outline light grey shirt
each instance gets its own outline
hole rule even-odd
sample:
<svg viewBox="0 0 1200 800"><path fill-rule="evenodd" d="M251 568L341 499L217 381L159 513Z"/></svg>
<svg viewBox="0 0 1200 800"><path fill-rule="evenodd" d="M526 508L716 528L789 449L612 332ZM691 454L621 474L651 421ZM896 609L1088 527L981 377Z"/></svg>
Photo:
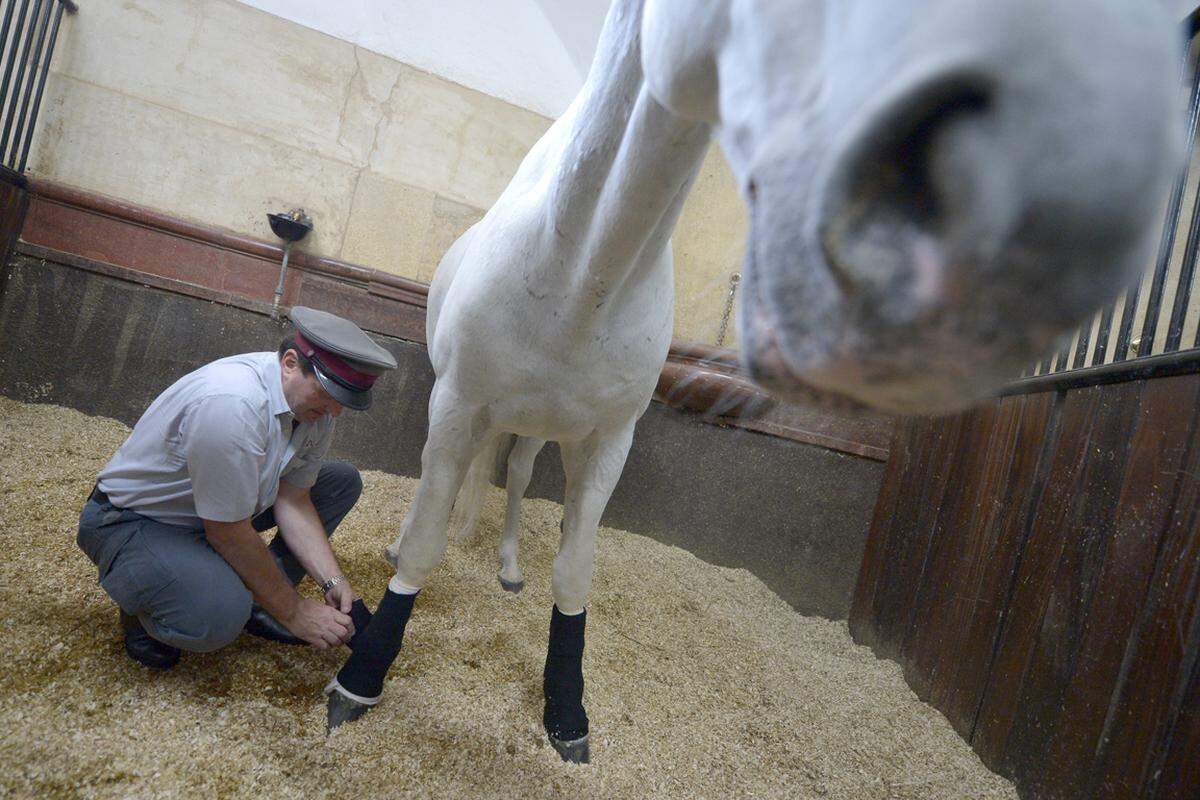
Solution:
<svg viewBox="0 0 1200 800"><path fill-rule="evenodd" d="M298 488L311 488L332 440L333 418L327 415L312 423L302 422L293 429L293 416L282 390L280 362L274 352L262 352L234 356L215 361L179 379L151 404L126 440L101 472L98 483L113 504L169 524L201 527L203 519L230 523L249 518L274 505L281 479Z"/></svg>

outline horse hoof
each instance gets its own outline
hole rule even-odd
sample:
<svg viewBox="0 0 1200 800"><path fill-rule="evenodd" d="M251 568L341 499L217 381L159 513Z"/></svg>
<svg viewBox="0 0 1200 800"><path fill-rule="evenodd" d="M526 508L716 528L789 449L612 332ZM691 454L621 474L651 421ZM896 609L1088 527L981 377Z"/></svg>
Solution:
<svg viewBox="0 0 1200 800"><path fill-rule="evenodd" d="M327 711L327 735L336 728L345 723L355 721L365 714L373 706L360 703L346 697L337 691L333 691L328 694Z"/></svg>
<svg viewBox="0 0 1200 800"><path fill-rule="evenodd" d="M564 761L570 763L585 764L589 763L590 757L588 734L581 738L569 741L556 740L553 736L547 736L552 746Z"/></svg>
<svg viewBox="0 0 1200 800"><path fill-rule="evenodd" d="M504 591L516 594L521 592L525 586L525 582L523 579L516 581L507 581L503 576L498 576L498 579Z"/></svg>

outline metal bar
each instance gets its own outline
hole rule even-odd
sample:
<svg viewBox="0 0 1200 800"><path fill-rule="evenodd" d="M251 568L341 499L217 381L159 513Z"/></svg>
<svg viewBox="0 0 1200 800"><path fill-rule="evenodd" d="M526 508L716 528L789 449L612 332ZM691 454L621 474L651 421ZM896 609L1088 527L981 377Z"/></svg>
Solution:
<svg viewBox="0 0 1200 800"><path fill-rule="evenodd" d="M14 83L14 97L19 92L24 80L30 50L37 21L41 15L41 10L44 4L43 0L36 0L33 15L26 31L24 55L20 61ZM11 101L5 116L5 123L0 140L0 155L7 153L9 137L11 131L17 104Z"/></svg>
<svg viewBox="0 0 1200 800"><path fill-rule="evenodd" d="M1136 285L1130 287L1126 295L1122 318L1113 359L1113 363L1124 361L1128 358L1128 353L1133 321L1133 315L1136 309L1139 297L1141 282L1140 279Z"/></svg>
<svg viewBox="0 0 1200 800"><path fill-rule="evenodd" d="M1116 301L1106 306L1102 314L1100 324L1092 354L1091 366L1103 364L1107 353L1108 340L1110 336L1112 319L1115 311Z"/></svg>
<svg viewBox="0 0 1200 800"><path fill-rule="evenodd" d="M6 65L3 80L0 84L0 113L3 113L7 98L9 81L19 47L20 34L26 24L30 0L22 0L21 11L17 18L17 25L13 32L13 39Z"/></svg>
<svg viewBox="0 0 1200 800"><path fill-rule="evenodd" d="M8 41L10 27L16 5L16 0L12 0L6 7L2 26L0 26L0 53L3 53L5 45ZM6 92L6 87L0 84L0 108L2 108ZM7 76L4 83L7 84Z"/></svg>
<svg viewBox="0 0 1200 800"><path fill-rule="evenodd" d="M1200 190L1198 190L1191 221L1191 227L1180 271L1164 348L1166 352L1177 350L1181 343L1183 327L1188 309L1196 263L1197 251L1200 246Z"/></svg>
<svg viewBox="0 0 1200 800"><path fill-rule="evenodd" d="M1127 295L1113 359L1114 363L1127 360L1128 356L1133 323L1133 315L1137 308L1143 278L1139 277L1137 283L1131 287ZM1187 161L1178 176L1170 196L1166 224L1171 230L1170 235L1173 237L1183 190L1183 182L1186 178ZM1180 74L1181 81L1187 66L1188 52L1185 52L1181 65ZM1194 119L1189 119L1189 138L1194 138L1195 124ZM1147 350L1144 342L1139 342L1139 355ZM1160 258L1163 247L1160 238ZM1186 156L1190 159L1191 153L1189 148ZM1147 312L1147 319L1151 319L1151 315ZM1164 230L1163 240L1168 232ZM1194 113L1194 104L1190 111Z"/></svg>
<svg viewBox="0 0 1200 800"><path fill-rule="evenodd" d="M1068 339L1057 354L1055 360L1054 371L1058 372L1066 370L1071 348L1071 341Z"/></svg>
<svg viewBox="0 0 1200 800"><path fill-rule="evenodd" d="M1160 242L1156 265L1139 344L1139 355L1153 352L1165 282L1173 248L1192 155L1196 139L1198 117L1200 113L1200 61L1197 61L1193 74L1188 108L1189 113L1184 163L1177 176L1166 213L1166 220ZM1193 207L1187 244L1184 257L1184 265L1186 269L1190 254L1193 258L1198 234L1197 225L1200 221L1200 203ZM1177 340L1175 347L1165 347L1170 351L1179 345Z"/></svg>
<svg viewBox="0 0 1200 800"><path fill-rule="evenodd" d="M38 81L38 87L30 118L30 124L23 144L20 150L20 157L17 172L24 173L28 154L31 146L34 131L38 116L45 83L49 72L61 20L65 6L60 4L57 8L45 59Z"/></svg>
<svg viewBox="0 0 1200 800"><path fill-rule="evenodd" d="M1189 349L1150 357L1141 358L1123 363L1117 363L1014 381L999 391L996 396L1006 396L1083 388L1090 386L1156 378L1200 372L1200 350Z"/></svg>
<svg viewBox="0 0 1200 800"><path fill-rule="evenodd" d="M35 120L28 117L34 86L37 81L42 53L52 13L55 9L55 3L51 2L46 7L45 17L41 20L33 55L29 63L30 68L29 79L26 83L21 105L21 109L17 118L17 126L12 143L12 153L10 158L5 150L5 163L11 166L16 163L26 123L31 131Z"/></svg>
<svg viewBox="0 0 1200 800"><path fill-rule="evenodd" d="M1094 317L1089 319L1086 323L1081 325L1076 344L1076 352L1071 367L1073 369L1078 369L1085 366L1085 357L1087 352L1091 330L1094 323Z"/></svg>

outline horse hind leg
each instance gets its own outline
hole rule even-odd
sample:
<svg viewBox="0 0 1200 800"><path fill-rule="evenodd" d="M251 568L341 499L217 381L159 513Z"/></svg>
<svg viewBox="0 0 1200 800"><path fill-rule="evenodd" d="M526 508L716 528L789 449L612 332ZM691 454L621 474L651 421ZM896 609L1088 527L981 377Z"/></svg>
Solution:
<svg viewBox="0 0 1200 800"><path fill-rule="evenodd" d="M497 436L483 446L473 460L452 509L450 527L454 541L462 542L468 539L476 527L485 498L487 488L490 484L495 465L496 455L502 437Z"/></svg>
<svg viewBox="0 0 1200 800"><path fill-rule="evenodd" d="M507 463L507 503L504 527L499 548L500 569L498 578L503 590L517 594L524 588L525 582L518 563L518 540L521 506L524 494L530 481L536 456L545 445L545 440L519 436L511 451Z"/></svg>

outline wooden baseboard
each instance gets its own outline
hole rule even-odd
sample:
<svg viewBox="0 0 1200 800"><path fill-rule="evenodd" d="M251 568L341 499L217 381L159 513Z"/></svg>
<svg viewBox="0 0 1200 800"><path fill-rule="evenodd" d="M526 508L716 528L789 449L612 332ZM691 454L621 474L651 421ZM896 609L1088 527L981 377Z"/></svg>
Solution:
<svg viewBox="0 0 1200 800"><path fill-rule="evenodd" d="M168 214L45 179L28 178L29 204L20 233L20 249L27 255L261 313L270 313L283 252L282 245L174 217ZM892 419L882 415L851 418L834 412L778 403L752 384L740 369L736 352L697 343L675 341L655 393L658 401L716 424L743 428L881 461L887 459ZM324 309L353 320L366 330L424 344L428 286L375 269L295 250L291 254L281 302L283 310L298 304Z"/></svg>

